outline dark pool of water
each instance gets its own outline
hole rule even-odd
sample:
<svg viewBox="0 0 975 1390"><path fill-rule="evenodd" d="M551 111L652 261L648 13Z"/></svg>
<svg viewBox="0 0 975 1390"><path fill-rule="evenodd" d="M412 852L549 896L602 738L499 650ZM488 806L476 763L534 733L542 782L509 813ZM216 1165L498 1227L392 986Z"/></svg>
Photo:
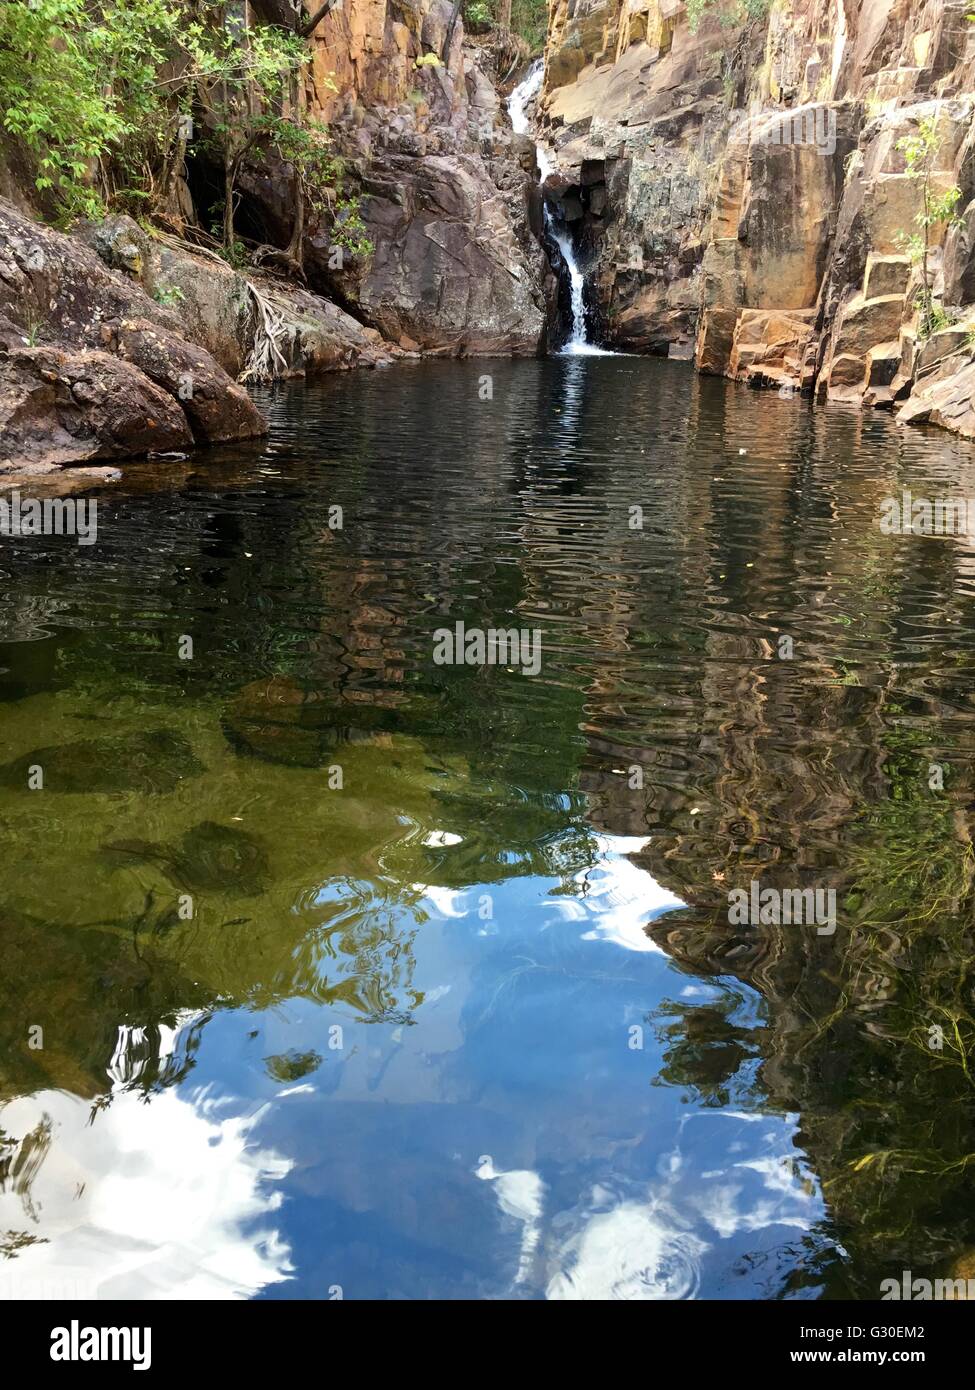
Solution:
<svg viewBox="0 0 975 1390"><path fill-rule="evenodd" d="M965 539L881 534L877 515L888 494L975 496L975 448L936 432L897 429L889 417L756 394L657 360L581 359L424 364L268 392L268 442L130 470L123 486L99 494L98 544L82 548L66 537L5 539L0 548L0 842L5 856L0 951L0 1295L321 1298L878 1298L882 1278L967 1270L975 1247L972 942L975 548ZM754 881L834 890L838 927L729 925L728 891ZM438 664L437 628L539 631L539 666Z"/></svg>

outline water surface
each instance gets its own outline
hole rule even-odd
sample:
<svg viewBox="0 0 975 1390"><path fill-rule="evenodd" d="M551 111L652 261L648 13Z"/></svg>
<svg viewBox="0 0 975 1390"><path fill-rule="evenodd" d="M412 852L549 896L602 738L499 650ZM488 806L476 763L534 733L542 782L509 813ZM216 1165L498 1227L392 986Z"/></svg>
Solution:
<svg viewBox="0 0 975 1390"><path fill-rule="evenodd" d="M427 363L279 388L265 396L273 428L267 442L129 470L124 485L99 494L98 544L85 549L65 537L6 539L0 551L0 819L5 871L0 937L0 1295L313 1298L876 1298L884 1276L949 1274L975 1247L971 900L975 554L966 540L881 535L879 502L890 493L975 495L975 448L937 432L898 429L888 416L760 395L659 360L572 357L529 362ZM754 879L835 887L841 907L839 929L729 927L727 891ZM436 665L433 633L454 623L542 632L542 670ZM29 791L25 769L40 764L45 787Z"/></svg>

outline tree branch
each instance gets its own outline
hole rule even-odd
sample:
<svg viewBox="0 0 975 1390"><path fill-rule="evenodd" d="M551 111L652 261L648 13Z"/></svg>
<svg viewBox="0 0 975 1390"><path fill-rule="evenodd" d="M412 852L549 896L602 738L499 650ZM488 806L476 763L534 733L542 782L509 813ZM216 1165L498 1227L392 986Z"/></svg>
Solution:
<svg viewBox="0 0 975 1390"><path fill-rule="evenodd" d="M304 26L298 28L297 32L300 37L305 38L309 37L321 21L333 7L335 0L326 0L307 22Z"/></svg>

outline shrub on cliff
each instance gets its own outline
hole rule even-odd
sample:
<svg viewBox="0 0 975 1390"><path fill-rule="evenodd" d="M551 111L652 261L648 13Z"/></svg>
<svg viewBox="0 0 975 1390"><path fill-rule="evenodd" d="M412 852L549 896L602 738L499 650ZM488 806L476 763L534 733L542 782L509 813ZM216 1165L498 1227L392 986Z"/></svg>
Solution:
<svg viewBox="0 0 975 1390"><path fill-rule="evenodd" d="M546 38L548 19L548 0L468 0L463 9L465 22L474 31L492 27L511 31L525 41L532 53L542 50Z"/></svg>
<svg viewBox="0 0 975 1390"><path fill-rule="evenodd" d="M4 130L21 141L35 161L37 187L48 194L62 221L98 217L112 204L150 213L168 204L195 120L224 174L220 235L228 254L235 254L234 209L236 177L245 157L269 149L294 168L297 225L302 223L306 205L339 213L339 167L329 156L327 131L281 114L285 107L300 108L297 77L309 57L304 36L328 6L298 31L274 24L244 23L240 7L229 0L9 0L0 6L0 116ZM346 233L359 233L349 205L345 206Z"/></svg>
<svg viewBox="0 0 975 1390"><path fill-rule="evenodd" d="M741 25L767 17L771 8L771 0L686 0L686 9L689 27L692 33L696 31L702 19L710 14L716 17L723 26Z"/></svg>
<svg viewBox="0 0 975 1390"><path fill-rule="evenodd" d="M97 186L105 159L119 152L157 112L156 71L172 38L175 16L168 0L119 0L109 7L89 6L82 0L16 0L0 7L0 102L5 130L20 138L36 160L38 189L51 190L65 215L94 215L103 203Z"/></svg>

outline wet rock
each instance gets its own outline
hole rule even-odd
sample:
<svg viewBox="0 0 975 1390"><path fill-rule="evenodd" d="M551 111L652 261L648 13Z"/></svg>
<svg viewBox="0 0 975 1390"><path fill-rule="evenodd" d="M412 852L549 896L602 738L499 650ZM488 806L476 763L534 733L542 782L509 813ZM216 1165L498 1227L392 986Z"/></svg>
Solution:
<svg viewBox="0 0 975 1390"><path fill-rule="evenodd" d="M268 861L260 842L242 830L207 821L194 826L184 834L176 847L147 841L131 840L114 842L104 847L108 853L137 862L150 862L158 865L174 885L189 892L219 891L242 896L253 896L265 890L268 874Z"/></svg>
<svg viewBox="0 0 975 1390"><path fill-rule="evenodd" d="M42 770L44 791L79 794L134 792L149 794L172 792L184 779L200 775L205 769L195 756L189 743L179 734L164 729L136 735L130 738L102 738L37 748L0 767L0 786L25 791L36 769Z"/></svg>
<svg viewBox="0 0 975 1390"><path fill-rule="evenodd" d="M342 11L332 10L315 30L309 95L311 113L328 123L335 151L346 161L344 194L357 198L372 252L344 253L341 266L335 267L335 220L329 215L306 218L304 260L309 287L333 299L392 344L410 338L426 353L447 356L535 354L545 333L542 252L526 234L526 196L530 179L512 150L497 91L480 65L484 60L473 46L463 47L463 23L455 23L449 54L441 49L454 14L451 0L413 0L401 11L353 0ZM293 230L292 171L263 157L241 170L240 189L276 246L286 246ZM446 61L417 67L417 60L432 52Z"/></svg>

